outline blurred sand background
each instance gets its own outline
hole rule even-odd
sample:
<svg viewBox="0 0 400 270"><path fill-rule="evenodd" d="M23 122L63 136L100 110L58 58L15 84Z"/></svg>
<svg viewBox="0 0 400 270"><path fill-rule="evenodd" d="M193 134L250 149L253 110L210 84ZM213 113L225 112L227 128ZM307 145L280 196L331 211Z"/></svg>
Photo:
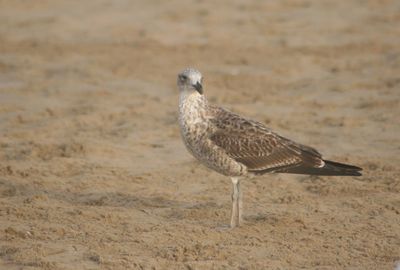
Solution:
<svg viewBox="0 0 400 270"><path fill-rule="evenodd" d="M126 0L70 1L43 1L0 0L0 269L363 269L393 269L400 255L400 1L322 1L318 0L280 1L130 1ZM177 122L178 93L175 84L176 74L188 65L198 68L204 75L205 92L209 99L234 111L265 123L282 135L317 148L329 159L355 164L364 168L363 177L314 177L277 174L243 181L245 226L225 231L218 228L229 223L231 180L199 165L186 151L181 142Z"/></svg>

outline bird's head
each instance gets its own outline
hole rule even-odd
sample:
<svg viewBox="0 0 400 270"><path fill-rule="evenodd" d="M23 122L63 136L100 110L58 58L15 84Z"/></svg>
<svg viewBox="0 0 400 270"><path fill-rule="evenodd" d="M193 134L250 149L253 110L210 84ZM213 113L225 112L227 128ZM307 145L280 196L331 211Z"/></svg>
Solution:
<svg viewBox="0 0 400 270"><path fill-rule="evenodd" d="M202 76L200 72L198 70L191 68L187 68L180 73L178 74L177 83L178 86L181 92L184 91L197 91L201 96L203 93L202 80Z"/></svg>

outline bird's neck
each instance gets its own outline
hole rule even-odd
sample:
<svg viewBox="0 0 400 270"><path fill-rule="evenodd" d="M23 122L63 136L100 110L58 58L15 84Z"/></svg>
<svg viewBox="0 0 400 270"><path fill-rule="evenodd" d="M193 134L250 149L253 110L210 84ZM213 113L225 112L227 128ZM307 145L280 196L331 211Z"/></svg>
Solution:
<svg viewBox="0 0 400 270"><path fill-rule="evenodd" d="M190 125L197 123L199 121L203 121L206 116L206 112L208 104L207 100L204 95L200 94L196 91L184 90L186 91L181 91L180 95L179 106L179 116L181 124Z"/></svg>

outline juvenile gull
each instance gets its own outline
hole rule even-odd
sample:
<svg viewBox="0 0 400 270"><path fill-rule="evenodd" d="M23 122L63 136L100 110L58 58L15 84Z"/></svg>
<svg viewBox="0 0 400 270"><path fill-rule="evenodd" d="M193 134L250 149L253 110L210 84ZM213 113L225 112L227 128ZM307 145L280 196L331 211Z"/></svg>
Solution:
<svg viewBox="0 0 400 270"><path fill-rule="evenodd" d="M191 154L207 167L231 178L233 184L232 203L231 228L239 226L242 219L242 197L240 189L240 178L249 175L258 175L266 173L286 173L316 175L345 176L360 176L361 168L355 166L324 160L319 152L313 148L294 142L275 133L260 123L240 116L222 108L209 104L203 93L202 76L200 72L191 68L187 68L178 75L177 83L180 91L179 110L179 121L182 138L187 148Z"/></svg>

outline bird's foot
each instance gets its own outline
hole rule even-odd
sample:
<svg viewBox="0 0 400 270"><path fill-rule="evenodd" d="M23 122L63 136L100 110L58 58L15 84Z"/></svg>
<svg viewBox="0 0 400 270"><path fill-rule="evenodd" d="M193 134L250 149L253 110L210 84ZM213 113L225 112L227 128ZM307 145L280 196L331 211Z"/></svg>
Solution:
<svg viewBox="0 0 400 270"><path fill-rule="evenodd" d="M224 232L229 231L234 228L229 225L221 225L216 227L215 226L216 231Z"/></svg>

